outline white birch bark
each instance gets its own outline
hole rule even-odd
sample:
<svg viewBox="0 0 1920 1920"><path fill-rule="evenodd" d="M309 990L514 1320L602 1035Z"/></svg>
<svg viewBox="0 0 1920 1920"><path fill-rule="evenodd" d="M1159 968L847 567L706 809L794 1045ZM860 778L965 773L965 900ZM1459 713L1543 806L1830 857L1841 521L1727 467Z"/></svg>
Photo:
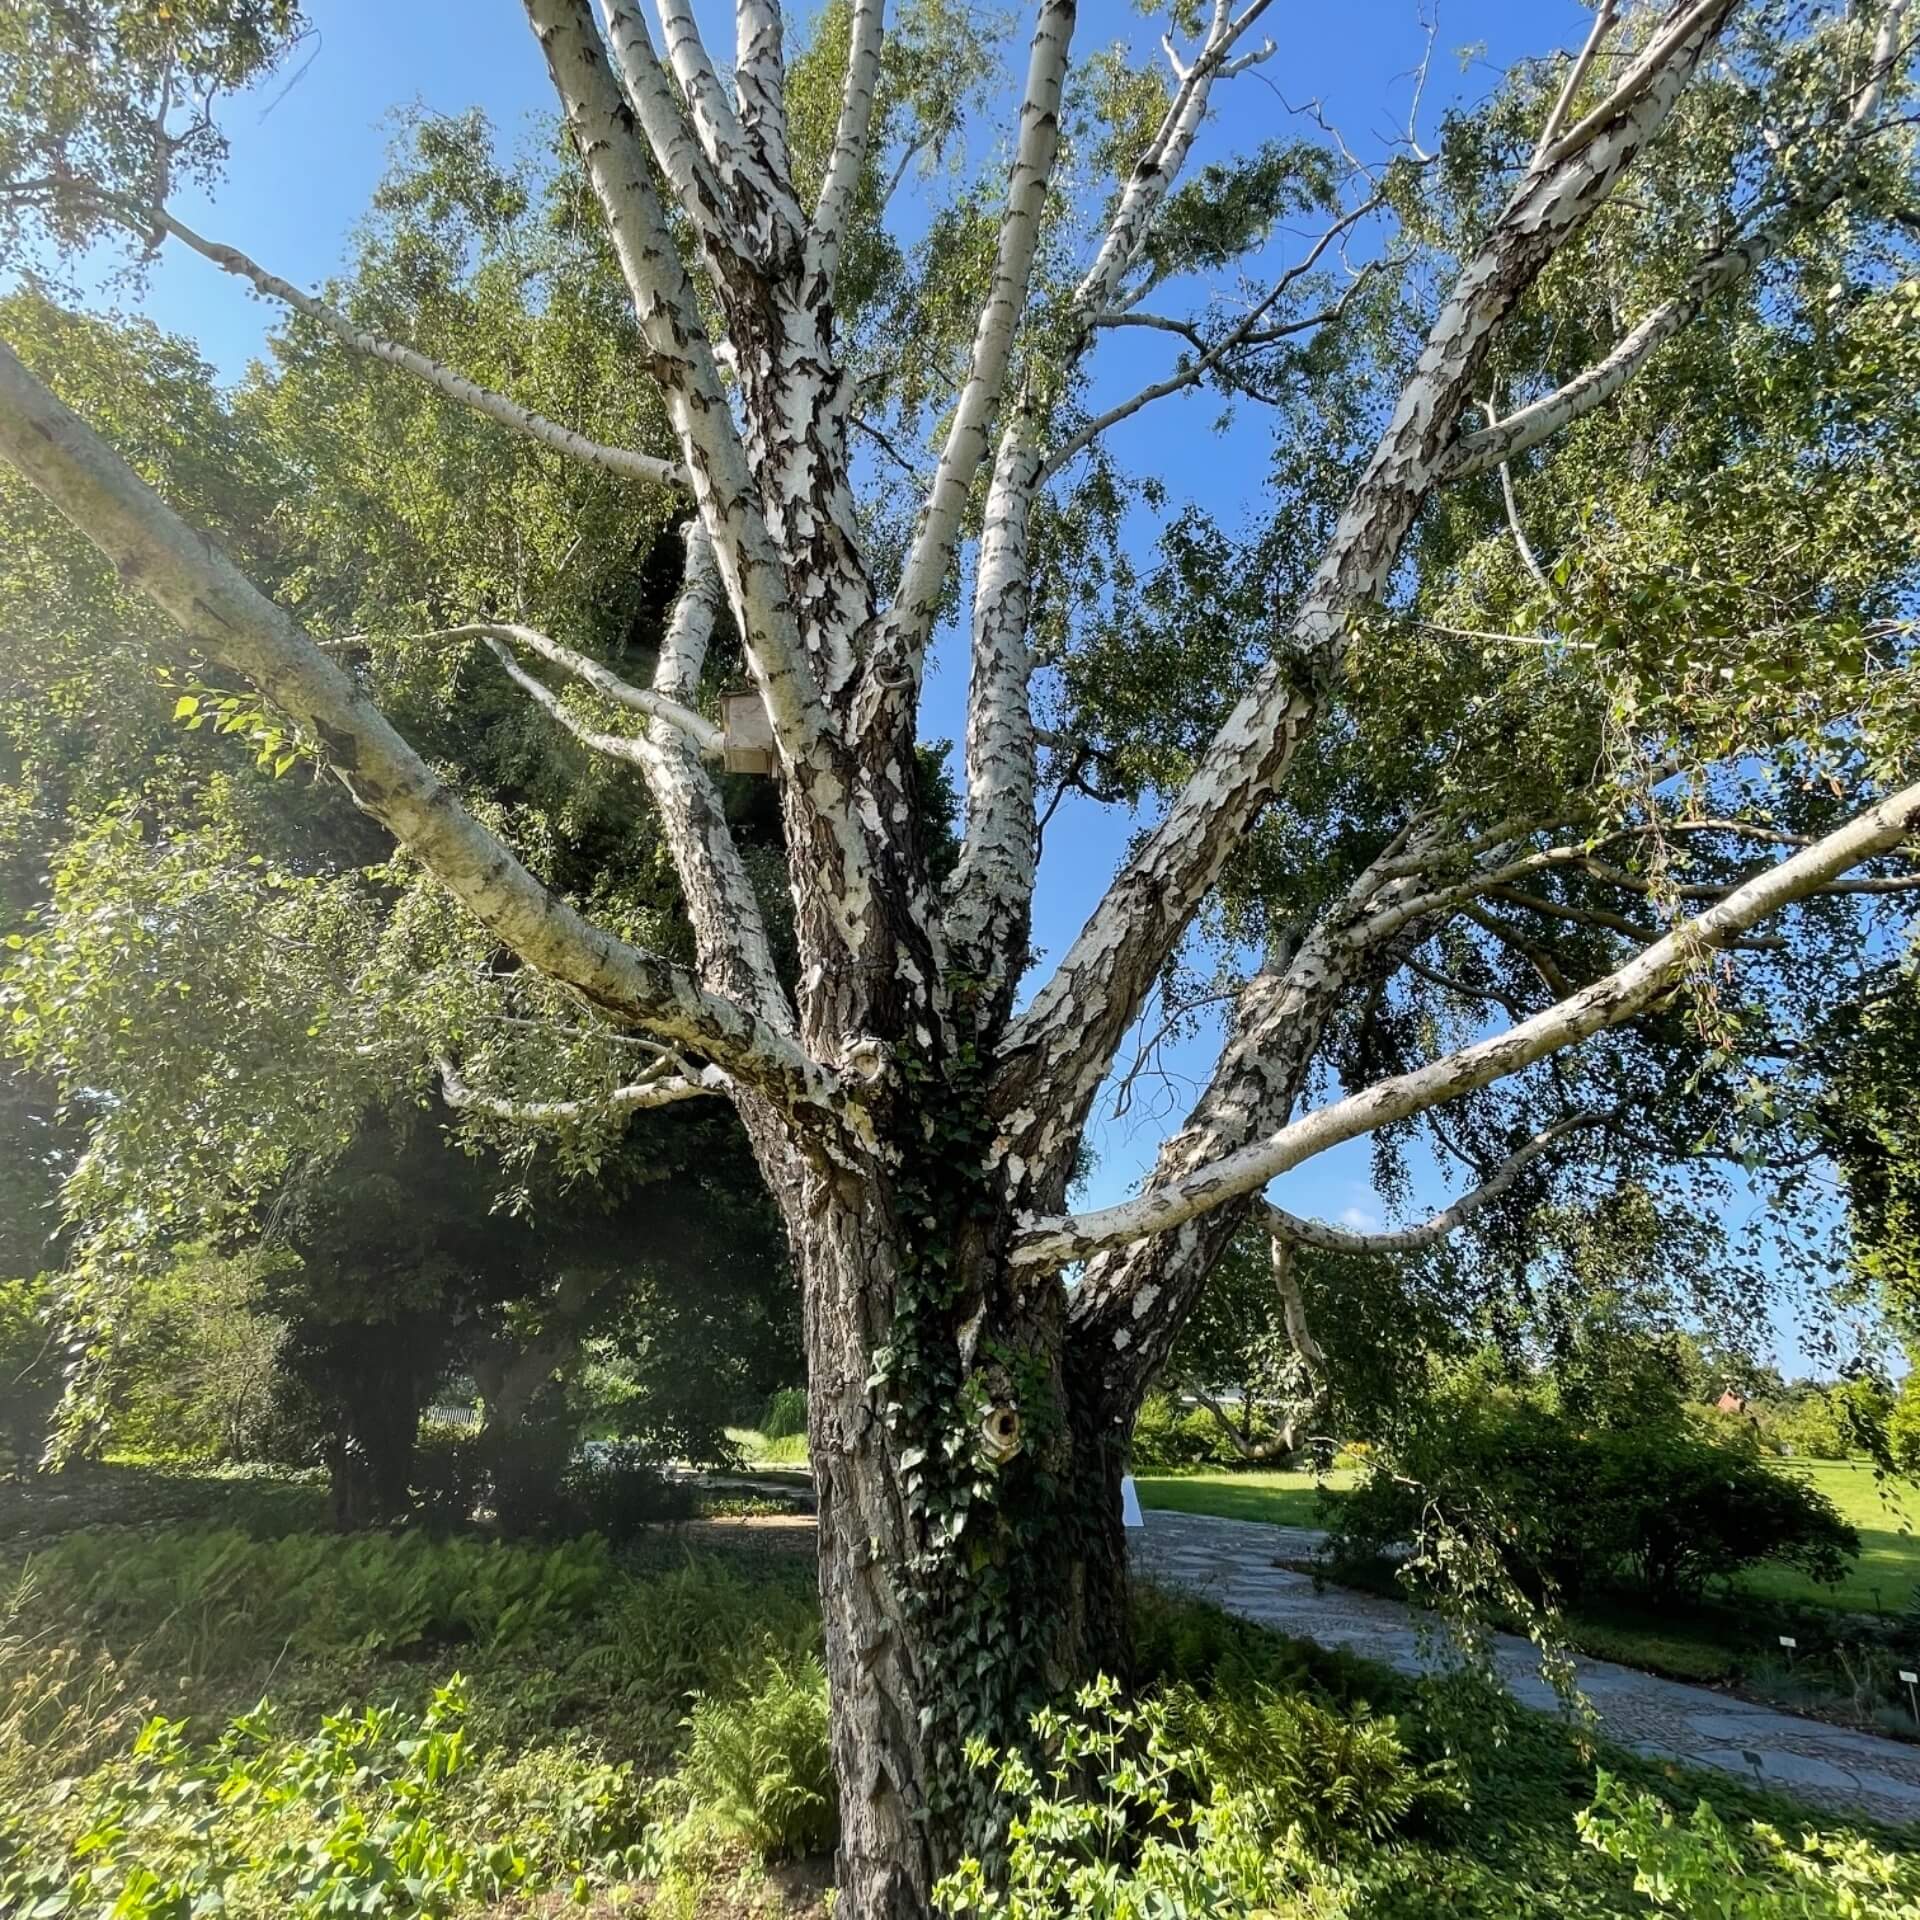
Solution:
<svg viewBox="0 0 1920 1920"><path fill-rule="evenodd" d="M915 709L925 650L959 537L966 500L988 445L991 414L999 398L1026 303L1042 212L1058 148L1060 100L1076 13L1075 0L1041 0L1032 44L1007 195L989 293L979 317L969 368L890 612L867 669L868 695L877 714ZM885 723L870 718L862 730Z"/></svg>
<svg viewBox="0 0 1920 1920"><path fill-rule="evenodd" d="M250 282L261 292L319 323L356 353L399 368L461 404L576 461L597 466L631 480L683 488L688 482L687 470L677 462L633 450L600 444L468 379L424 354L361 329L339 312L259 265L239 249L206 239L160 208L147 216L154 225L226 271Z"/></svg>
<svg viewBox="0 0 1920 1920"><path fill-rule="evenodd" d="M510 1123L538 1126L572 1125L606 1115L623 1115L679 1103L687 1099L728 1094L732 1081L720 1068L709 1066L694 1074L670 1074L615 1086L597 1098L580 1097L548 1100L532 1100L496 1095L473 1089L453 1062L444 1059L438 1062L442 1097L448 1106Z"/></svg>
<svg viewBox="0 0 1920 1920"><path fill-rule="evenodd" d="M1358 1232L1296 1215L1269 1203L1263 1213L1276 1240L1342 1254L1381 1255L1416 1252L1438 1245L1515 1184L1521 1173L1558 1141L1577 1130L1599 1124L1601 1115L1576 1114L1537 1131L1478 1185L1420 1223L1403 1228Z"/></svg>
<svg viewBox="0 0 1920 1920"><path fill-rule="evenodd" d="M387 826L479 920L527 963L576 988L597 1005L706 1057L791 1110L833 1116L843 1105L836 1079L784 1035L730 1000L705 990L685 969L608 934L542 885L451 793L359 687L277 606L254 587L211 540L184 524L114 452L0 344L0 451L138 587L211 655L245 674L323 748L328 765L361 807Z"/></svg>
<svg viewBox="0 0 1920 1920"><path fill-rule="evenodd" d="M1920 784L1902 789L1656 941L1616 971L1523 1023L1411 1072L1389 1078L1287 1125L1271 1136L1127 1203L1083 1216L1034 1221L1020 1233L1013 1255L1015 1265L1054 1265L1171 1228L1265 1186L1268 1181L1326 1149L1485 1086L1648 1010L1706 954L1727 945L1769 915L1822 889L1861 862L1893 849L1920 825Z"/></svg>
<svg viewBox="0 0 1920 1920"><path fill-rule="evenodd" d="M724 744L720 727L696 710L656 692L635 687L601 664L523 623L467 623L420 637L428 641L473 637L492 643L496 655L525 684L506 648L519 647L538 656L612 701L674 727L686 736L705 758L719 759ZM632 758L630 753L621 752L619 757Z"/></svg>
<svg viewBox="0 0 1920 1920"><path fill-rule="evenodd" d="M1005 1103L1043 1106L1063 1116L1074 1132L1133 1015L1231 850L1276 787L1300 741L1316 722L1340 663L1349 611L1382 589L1414 518L1440 477L1494 333L1549 258L1578 232L1661 125L1735 0L1724 0L1699 18L1608 122L1594 128L1568 156L1524 179L1447 297L1373 458L1356 489L1274 660L1229 716L1161 825L1142 842L1038 996L1008 1035Z"/></svg>
<svg viewBox="0 0 1920 1920"><path fill-rule="evenodd" d="M782 766L819 828L819 855L832 866L818 887L848 947L864 943L872 894L870 851L850 806L852 784L799 629L787 576L759 508L759 489L736 431L707 337L632 133L628 110L584 0L525 0L525 6L603 212L693 479L694 490L745 644L753 676L772 721ZM695 92L704 97L697 36L669 0L669 46L696 79Z"/></svg>
<svg viewBox="0 0 1920 1920"><path fill-rule="evenodd" d="M884 29L884 0L853 0L850 18L849 57L833 147L808 237L808 273L817 282L821 297L830 301L870 142L872 116L880 80Z"/></svg>
<svg viewBox="0 0 1920 1920"><path fill-rule="evenodd" d="M948 889L948 946L961 966L985 984L980 1010L996 1027L1003 1017L1026 958L1037 853L1034 806L1036 742L1031 711L1030 584L1029 530L1037 491L1061 462L1041 458L1040 409L1030 384L1001 435L987 497L975 583L966 746L966 820L961 857ZM1226 57L1270 1L1254 0L1237 18L1216 0L1205 46L1180 80L1163 120L1129 175L1092 264L1075 290L1063 361L1050 375L1057 385L1071 379L1092 340L1098 316L1115 300L1186 160Z"/></svg>
<svg viewBox="0 0 1920 1920"><path fill-rule="evenodd" d="M1755 271L1844 194L1861 141L1871 133L1901 51L1901 27L1910 0L1885 0L1866 74L1849 110L1839 153L1814 182L1789 192L1784 204L1745 236L1712 251L1696 264L1681 291L1648 312L1603 359L1551 392L1533 400L1480 432L1465 436L1446 464L1442 478L1453 481L1501 465L1545 442L1622 390L1652 355L1693 321L1713 298Z"/></svg>

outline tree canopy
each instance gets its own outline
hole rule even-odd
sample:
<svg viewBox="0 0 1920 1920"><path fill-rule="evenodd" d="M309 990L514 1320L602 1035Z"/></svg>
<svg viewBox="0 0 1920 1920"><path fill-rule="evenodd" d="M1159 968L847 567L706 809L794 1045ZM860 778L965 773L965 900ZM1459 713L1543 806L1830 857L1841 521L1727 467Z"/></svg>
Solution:
<svg viewBox="0 0 1920 1920"><path fill-rule="evenodd" d="M1779 1251L1819 1259L1793 1176L1836 1146L1834 1024L1898 963L1920 816L1913 610L1920 547L1913 24L1905 6L1761 0L1598 5L1585 46L1522 62L1475 104L1360 150L1312 109L1222 146L1210 110L1280 51L1258 36L1268 1L1174 10L1163 53L1080 46L1072 0L1037 0L1025 53L961 7L833 6L791 47L768 0L739 0L730 59L677 0L524 0L572 153L505 163L478 121L419 121L339 281L315 295L177 217L167 188L220 153L183 104L269 71L304 28L296 9L187 9L176 42L113 4L42 9L4 44L15 259L104 238L191 250L288 309L273 368L224 397L177 347L20 302L0 354L0 437L76 601L44 658L126 688L133 726L193 769L162 843L121 800L78 837L61 798L62 908L30 923L9 988L29 1059L73 1090L131 1033L118 993L193 999L156 939L244 897L287 959L261 1004L314 1083L257 1133L263 1173L286 1142L359 1126L368 1078L446 1102L481 1139L598 1174L644 1109L725 1101L785 1224L803 1296L848 1910L911 1915L981 1809L962 1756L1071 1674L1112 1657L1124 1614L1117 1480L1132 1416L1237 1235L1362 1265L1386 1340L1416 1355L1454 1282L1463 1314L1557 1261L1578 1291L1642 1201L1663 1230L1724 1210L1730 1181L1767 1175ZM1138 1194L1075 1211L1091 1116L1129 1041L1213 1009L1220 1057ZM1229 525L1114 453L1116 425L1205 389L1267 465L1262 496ZM1120 808L1136 830L1108 889L1059 954L1034 952L1034 891L1060 806ZM1405 1220L1376 1233L1260 1208L1276 1176L1364 1137ZM957 848L920 732L928 649L951 622L970 661ZM220 1113L218 1049L171 1005L176 1079ZM1455 1195L1426 1220L1410 1204L1415 1153L1459 1171ZM1115 344L1164 346L1164 373L1116 395ZM1693 1269L1709 1305L1735 1257L1716 1246ZM181 1154L251 1139L232 1109ZM157 642L128 611L137 593L182 630ZM153 363L125 383L86 372L126 350Z"/></svg>

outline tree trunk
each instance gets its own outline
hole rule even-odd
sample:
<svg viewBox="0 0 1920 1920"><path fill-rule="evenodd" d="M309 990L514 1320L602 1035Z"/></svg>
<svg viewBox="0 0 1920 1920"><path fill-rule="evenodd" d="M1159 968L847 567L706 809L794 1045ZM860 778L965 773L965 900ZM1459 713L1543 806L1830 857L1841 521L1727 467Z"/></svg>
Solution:
<svg viewBox="0 0 1920 1920"><path fill-rule="evenodd" d="M810 1444L819 1502L819 1569L842 1829L838 1876L843 1912L863 1920L922 1920L933 1882L968 1852L993 1854L998 1838L991 1776L968 1765L964 1748L975 1737L1000 1747L1024 1738L1029 1714L1093 1671L1125 1669L1126 1574L1119 1497L1125 1430L1084 1431L1061 1371L1065 1293L1056 1279L1025 1286L990 1254L973 1208L985 1185L951 1162L939 1195L907 1156L884 1180L807 1175L785 1198L806 1285Z"/></svg>

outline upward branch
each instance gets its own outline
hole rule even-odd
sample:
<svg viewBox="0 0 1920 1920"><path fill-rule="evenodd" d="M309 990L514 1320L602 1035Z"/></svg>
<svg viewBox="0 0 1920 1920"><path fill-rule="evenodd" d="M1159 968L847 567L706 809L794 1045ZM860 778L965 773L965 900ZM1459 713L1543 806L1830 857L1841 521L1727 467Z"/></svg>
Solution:
<svg viewBox="0 0 1920 1920"><path fill-rule="evenodd" d="M1052 977L1008 1035L1001 1081L1002 1110L1043 1116L1038 1147L1050 1161L1063 1155L1139 1004L1235 846L1282 779L1300 743L1315 726L1344 655L1349 614L1384 587L1412 522L1436 484L1497 329L1554 254L1578 233L1661 126L1736 0L1722 0L1713 11L1690 8L1685 36L1662 35L1664 62L1573 149L1526 175L1457 279L1299 607L1276 638L1273 658L1223 724L1163 822L1140 843Z"/></svg>
<svg viewBox="0 0 1920 1920"><path fill-rule="evenodd" d="M0 344L0 452L115 565L123 580L146 595L212 655L244 674L324 747L330 767L361 807L381 821L499 939L529 964L662 1038L698 1052L790 1109L838 1109L837 1083L794 1043L728 1000L705 990L686 970L595 927L537 880L458 800L348 676L206 536L191 529L92 431Z"/></svg>
<svg viewBox="0 0 1920 1920"><path fill-rule="evenodd" d="M524 0L525 10L544 53L573 138L593 184L693 481L694 492L744 640L750 669L773 726L784 771L826 829L839 870L825 890L847 945L860 945L864 907L871 895L871 856L850 805L838 739L802 641L786 575L762 514L759 489L735 426L713 351L651 181L651 170L585 0ZM668 0L679 61L696 78L705 59L687 16Z"/></svg>
<svg viewBox="0 0 1920 1920"><path fill-rule="evenodd" d="M988 445L991 414L1000 396L1018 327L1026 306L1042 211L1058 148L1060 102L1076 11L1075 0L1041 0L991 283L979 317L969 369L896 594L868 667L869 696L879 711L896 716L915 704L924 653L960 534L965 504Z"/></svg>
<svg viewBox="0 0 1920 1920"><path fill-rule="evenodd" d="M1441 478L1450 482L1502 465L1541 444L1597 408L1623 389L1650 357L1696 319L1715 297L1755 272L1840 198L1854 172L1862 140L1872 131L1888 82L1901 54L1901 26L1909 0L1889 0L1883 10L1867 72L1844 124L1839 152L1814 178L1788 190L1776 211L1745 234L1700 257L1679 291L1650 310L1605 356L1556 389L1538 397L1483 430L1464 437L1446 463Z"/></svg>

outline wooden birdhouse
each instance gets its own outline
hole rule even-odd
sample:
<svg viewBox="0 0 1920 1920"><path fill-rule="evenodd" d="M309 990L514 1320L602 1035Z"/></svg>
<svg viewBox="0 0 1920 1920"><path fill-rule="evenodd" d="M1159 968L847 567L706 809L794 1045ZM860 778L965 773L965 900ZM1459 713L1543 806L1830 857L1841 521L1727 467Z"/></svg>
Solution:
<svg viewBox="0 0 1920 1920"><path fill-rule="evenodd" d="M723 763L727 771L766 776L772 773L774 764L772 723L758 691L748 690L722 695Z"/></svg>

